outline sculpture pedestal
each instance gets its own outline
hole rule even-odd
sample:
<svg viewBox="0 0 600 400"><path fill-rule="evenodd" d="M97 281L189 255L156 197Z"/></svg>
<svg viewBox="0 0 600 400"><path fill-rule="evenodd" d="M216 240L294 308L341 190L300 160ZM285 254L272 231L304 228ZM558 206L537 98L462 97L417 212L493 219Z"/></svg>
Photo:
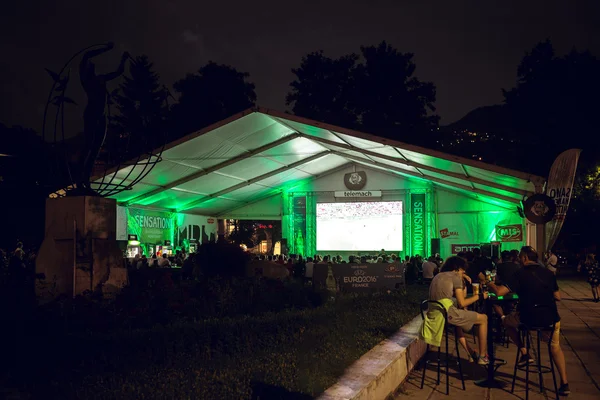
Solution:
<svg viewBox="0 0 600 400"><path fill-rule="evenodd" d="M76 196L46 200L45 237L36 260L36 274L45 274L45 279L36 282L36 293L41 302L47 302L62 295L76 296L88 291L99 292L105 295L114 294L127 284L128 279L122 251L118 248L116 240L116 200L89 196Z"/></svg>

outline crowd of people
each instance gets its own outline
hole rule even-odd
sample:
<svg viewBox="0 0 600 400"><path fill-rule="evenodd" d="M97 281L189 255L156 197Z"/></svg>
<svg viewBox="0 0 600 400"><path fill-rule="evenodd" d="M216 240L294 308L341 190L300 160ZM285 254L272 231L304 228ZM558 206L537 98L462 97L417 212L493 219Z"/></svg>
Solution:
<svg viewBox="0 0 600 400"><path fill-rule="evenodd" d="M404 267L406 275L407 282L411 283L416 282L421 280L421 276L429 276L429 272L425 273L423 271L423 266L428 272L430 267L424 264L422 257L418 256L413 257L407 256L403 259L398 255L393 253L389 254L383 249L376 254L360 255L362 254L350 255L345 259L340 255L320 255L318 254L304 258L302 255L291 254L287 255L255 255L254 261L261 261L286 266L288 271L288 276L302 278L309 280L313 278L314 264L358 264L381 263L394 263ZM442 260L438 254L427 259L438 269L442 264ZM433 278L434 269L431 269L431 278Z"/></svg>
<svg viewBox="0 0 600 400"><path fill-rule="evenodd" d="M30 305L35 303L35 270L36 250L32 248L27 248L19 240L14 248L0 249L0 292L10 300L12 304L24 305Z"/></svg>
<svg viewBox="0 0 600 400"><path fill-rule="evenodd" d="M502 251L500 260L495 261L482 255L480 250L476 249L471 253L462 253L447 259L431 281L429 291L429 300L437 301L447 305L448 323L454 326L460 342L469 355L469 359L481 365L489 364L487 349L488 316L476 307L492 293L499 297L513 293L518 296L518 300L503 306L494 305L494 318L498 318L511 339L518 347L521 354L518 362L521 366L534 363L534 358L526 349L518 330L521 324L532 327L555 327L552 332L545 331L543 340L549 341L553 360L560 377L559 395L568 395L570 391L567 376L565 358L559 342L561 325L556 302L562 300L554 270L541 262L535 249L527 245L519 251ZM476 333L479 352L471 350L463 334L474 329ZM586 268L598 268L591 257L584 264ZM598 276L590 274L590 279L594 279ZM597 284L595 295L597 299Z"/></svg>

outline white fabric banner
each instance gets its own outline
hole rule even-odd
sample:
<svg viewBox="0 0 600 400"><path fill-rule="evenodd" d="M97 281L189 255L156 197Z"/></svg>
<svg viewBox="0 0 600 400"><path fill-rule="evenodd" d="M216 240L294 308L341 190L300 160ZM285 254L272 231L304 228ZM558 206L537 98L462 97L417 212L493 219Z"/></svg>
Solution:
<svg viewBox="0 0 600 400"><path fill-rule="evenodd" d="M570 149L560 154L554 162L551 168L547 184L546 194L555 200L556 206L556 213L552 221L546 224L546 230L545 242L547 251L551 249L556 241L563 225L570 202L574 180L581 149Z"/></svg>

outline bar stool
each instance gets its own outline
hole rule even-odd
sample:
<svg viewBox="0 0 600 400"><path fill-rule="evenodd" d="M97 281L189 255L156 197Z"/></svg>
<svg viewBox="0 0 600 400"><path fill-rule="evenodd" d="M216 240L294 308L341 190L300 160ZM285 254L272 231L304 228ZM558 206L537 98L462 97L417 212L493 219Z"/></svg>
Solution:
<svg viewBox="0 0 600 400"><path fill-rule="evenodd" d="M428 343L425 355L423 357L424 362L423 367L423 371L421 383L421 388L423 390L426 371L428 365L432 364L437 366L437 385L440 385L440 369L443 364L446 368L446 394L449 395L449 357L448 316L445 308L439 301L425 300L420 304L420 310L423 322L425 319L424 311L429 309L429 305L435 305L442 312L444 319L445 352L445 360L442 359L441 348L441 343L437 353L437 359L429 360L427 358L430 352L430 346ZM455 333L455 343L457 358L456 362L461 380L463 390L466 390L465 383L460 360L459 344L457 335Z"/></svg>
<svg viewBox="0 0 600 400"><path fill-rule="evenodd" d="M537 361L536 365L531 365L528 363L524 366L518 366L519 357L521 353L517 345L517 352L512 383L511 393L514 393L515 384L517 375L517 370L525 370L526 374L525 380L526 382L526 400L528 400L529 390L529 376L530 368L533 368L533 372L537 372L539 377L540 393L544 393L543 374L551 372L555 391L556 400L559 400L558 388L555 373L553 356L551 350L551 343L555 325L541 327L537 326L533 326L529 327L522 323L518 327L521 340L525 343L528 355L531 347L531 332L535 331L537 339L536 357ZM549 338L547 342L550 366L541 366L541 335L545 332L549 334ZM534 309L546 308L548 306L535 305Z"/></svg>

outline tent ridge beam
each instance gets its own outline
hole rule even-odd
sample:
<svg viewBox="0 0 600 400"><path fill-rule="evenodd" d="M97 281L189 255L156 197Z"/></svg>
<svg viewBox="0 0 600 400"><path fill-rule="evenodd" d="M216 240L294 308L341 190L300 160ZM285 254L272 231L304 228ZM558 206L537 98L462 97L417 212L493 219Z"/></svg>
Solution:
<svg viewBox="0 0 600 400"><path fill-rule="evenodd" d="M456 183L442 179L433 177L422 178L421 176L416 173L399 168L371 161L350 155L343 155L345 153L333 151L333 153L347 158L356 160L357 162L369 165L370 164L379 168L388 169L395 171L400 174L405 175L414 176L421 179L426 179L435 182L467 191L483 195L508 202L518 204L520 200L497 194L481 189L475 189L468 186Z"/></svg>
<svg viewBox="0 0 600 400"><path fill-rule="evenodd" d="M470 178L471 178L467 171L465 166L463 165L465 164L460 164L461 167L464 172L465 176L469 181L471 185L472 188L475 189L475 185L474 184Z"/></svg>
<svg viewBox="0 0 600 400"><path fill-rule="evenodd" d="M300 137L300 133L291 133L291 134L267 144L256 148L218 164L196 172L190 175L183 177L168 184L147 192L128 200L125 204L130 205L137 201L139 201L163 192L169 189L176 187L214 172L244 160L285 143L286 143Z"/></svg>
<svg viewBox="0 0 600 400"><path fill-rule="evenodd" d="M466 177L462 174L458 174L453 172L431 167L412 161L377 153L369 150L362 149L352 146L334 142L329 140L308 135L301 134L302 137L336 147L358 152L378 158L424 170L452 177L457 179L461 179L502 190L520 195L526 195L531 194L531 192L524 190L499 184L474 177ZM433 177L426 175L418 177L433 180Z"/></svg>
<svg viewBox="0 0 600 400"><path fill-rule="evenodd" d="M394 147L392 148L403 158L405 162L410 163L412 162L405 156L404 155L398 148ZM416 166L412 166L423 176L425 176L425 174Z"/></svg>
<svg viewBox="0 0 600 400"><path fill-rule="evenodd" d="M439 158L444 160L477 168L492 172L514 177L536 184L543 185L547 180L540 176L495 165L488 164L481 162L431 149L405 143L396 140L384 138L375 135L362 132L308 119L291 114L287 114L263 107L257 107L255 111L264 115L268 115L274 119L283 119L323 129L333 130L354 137L393 147L397 147L429 156Z"/></svg>
<svg viewBox="0 0 600 400"><path fill-rule="evenodd" d="M270 194L253 199L246 202L244 204L238 205L220 212L215 215L216 218L222 217L229 213L239 209L259 202L275 196L279 195L283 193L283 189L279 189L276 193ZM349 162L337 167L319 174L313 175L309 178L307 178L304 182L299 184L303 185L325 176L332 174L345 169L354 164ZM298 187L297 185L292 188Z"/></svg>
<svg viewBox="0 0 600 400"><path fill-rule="evenodd" d="M230 187L224 189L188 203L179 208L178 211L183 211L201 204L212 199L217 198L223 195L234 191L253 184L260 181L297 167L323 157L331 153L330 149L325 151L321 152L272 171L258 176Z"/></svg>

